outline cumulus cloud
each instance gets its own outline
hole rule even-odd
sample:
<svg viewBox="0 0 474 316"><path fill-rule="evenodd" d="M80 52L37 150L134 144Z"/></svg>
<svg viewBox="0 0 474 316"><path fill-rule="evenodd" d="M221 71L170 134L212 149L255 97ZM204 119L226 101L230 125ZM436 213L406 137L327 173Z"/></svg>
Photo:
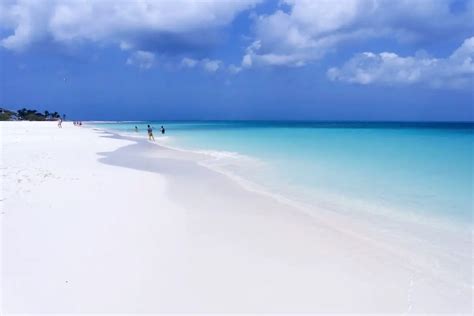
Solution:
<svg viewBox="0 0 474 316"><path fill-rule="evenodd" d="M200 60L187 57L182 59L180 64L182 68L199 68L210 73L215 73L219 71L223 71L235 75L241 72L244 68L241 66L237 66L233 64L226 65L223 61L219 60L214 60L206 58Z"/></svg>
<svg viewBox="0 0 474 316"><path fill-rule="evenodd" d="M228 71L232 74L237 74L241 72L242 71L242 67L237 66L233 64L230 64L228 67Z"/></svg>
<svg viewBox="0 0 474 316"><path fill-rule="evenodd" d="M231 22L238 13L255 5L260 0L237 0L223 1L215 0L199 1L185 0L163 1L143 0L139 1L121 0L70 0L66 1L54 0L16 0L16 1L0 1L0 26L7 34L0 41L2 47L13 50L23 50L33 43L48 39L61 43L93 42L100 43L115 43L124 49L149 50L149 46L163 50L171 46L178 49L188 49L192 47L201 45L209 36L202 36L204 32L212 33L212 31ZM196 38L195 34L201 34L200 39Z"/></svg>
<svg viewBox="0 0 474 316"><path fill-rule="evenodd" d="M450 36L453 32L458 34L470 32L474 26L474 20L472 14L474 8L473 1L468 0L465 8L456 13L453 9L456 0L421 0L417 1L407 0L299 0L282 0L280 8L270 15L263 15L255 17L255 28L254 41L247 49L242 61L242 66L249 67L261 65L271 65L302 66L309 62L322 58L327 53L335 49L339 44L351 41L362 41L372 38L379 37L394 38L401 42L414 41L437 36L441 38Z"/></svg>
<svg viewBox="0 0 474 316"><path fill-rule="evenodd" d="M204 59L202 62L204 69L209 72L215 72L219 69L221 65L221 61L217 60Z"/></svg>
<svg viewBox="0 0 474 316"><path fill-rule="evenodd" d="M198 63L198 60L192 59L193 58L189 58L185 57L187 58L183 58L181 64L182 66L190 68L194 68Z"/></svg>
<svg viewBox="0 0 474 316"><path fill-rule="evenodd" d="M465 40L462 45L446 58L436 58L430 57L425 54L419 54L415 56L402 57L394 53L384 52L378 54L370 52L365 52L355 56L340 67L330 68L327 73L328 77L332 80L365 85L373 84L388 85L406 85L418 83L424 83L434 87L457 88L468 87L472 87L474 76L474 36Z"/></svg>
<svg viewBox="0 0 474 316"><path fill-rule="evenodd" d="M154 65L155 61L155 56L153 53L139 50L140 51L133 52L126 62L127 65L133 65L138 67L141 69L149 69Z"/></svg>
<svg viewBox="0 0 474 316"><path fill-rule="evenodd" d="M191 58L185 57L187 58L183 58L181 62L181 66L187 68L192 68L199 67L208 72L213 73L217 72L221 67L222 69L223 62L219 60L214 60L206 58L199 60Z"/></svg>

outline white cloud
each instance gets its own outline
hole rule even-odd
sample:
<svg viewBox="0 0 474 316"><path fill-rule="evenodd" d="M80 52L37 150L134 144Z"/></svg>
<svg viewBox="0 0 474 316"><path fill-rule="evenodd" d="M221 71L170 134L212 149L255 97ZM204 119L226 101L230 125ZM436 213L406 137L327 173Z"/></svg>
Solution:
<svg viewBox="0 0 474 316"><path fill-rule="evenodd" d="M250 53L248 53L243 57L242 62L242 67L247 68L253 67L252 66L252 54Z"/></svg>
<svg viewBox="0 0 474 316"><path fill-rule="evenodd" d="M198 67L201 69L210 73L215 73L219 71L226 71L231 74L235 75L239 73L243 70L243 66L237 66L233 64L226 66L223 61L219 60L214 60L206 58L200 60L186 57L181 60L181 67L188 68L194 68Z"/></svg>
<svg viewBox="0 0 474 316"><path fill-rule="evenodd" d="M456 0L396 0L281 0L282 8L269 15L262 15L255 18L255 28L254 41L248 48L242 60L242 66L248 67L262 65L275 65L300 66L318 59L336 48L339 44L351 41L364 41L371 38L378 37L394 38L401 42L410 41L439 36L449 37L451 33L470 32L474 26L474 20L472 14L474 8L473 1L469 1L465 10L460 13L452 13L451 4Z"/></svg>
<svg viewBox="0 0 474 316"><path fill-rule="evenodd" d="M141 69L149 69L154 65L155 61L155 56L153 53L139 50L140 51L133 52L129 58L127 59L126 64L131 65L137 66Z"/></svg>
<svg viewBox="0 0 474 316"><path fill-rule="evenodd" d="M204 1L194 0L155 1L151 0L132 1L128 0L70 0L66 1L56 0L17 0L15 1L1 1L0 6L0 26L9 33L0 42L4 48L15 50L23 50L33 43L48 39L61 43L66 43L87 41L102 43L115 43L123 48L146 49L147 40L152 39L159 42L161 38L168 39L172 37L175 42L191 40L192 44L201 44L193 42L194 38L187 35L199 32L210 31L230 23L237 14L251 7L261 0L234 0L230 1L208 0ZM203 35L201 40L206 39Z"/></svg>
<svg viewBox="0 0 474 316"><path fill-rule="evenodd" d="M331 80L366 85L372 84L389 85L406 85L418 83L424 83L434 87L453 88L472 87L474 76L474 36L465 40L461 46L457 49L447 58L434 58L421 54L414 56L402 57L394 53L385 52L377 54L370 52L366 52L355 56L339 68L335 67L328 70L327 75Z"/></svg>
<svg viewBox="0 0 474 316"><path fill-rule="evenodd" d="M214 60L206 58L204 59L198 60L186 57L182 59L181 64L182 67L190 68L194 68L198 66L202 68L204 70L208 72L213 73L217 72L222 66L223 62L219 60Z"/></svg>
<svg viewBox="0 0 474 316"><path fill-rule="evenodd" d="M190 58L183 58L181 64L184 67L193 68L198 64L198 60L197 60Z"/></svg>
<svg viewBox="0 0 474 316"><path fill-rule="evenodd" d="M13 31L13 33L1 39L0 45L8 49L19 50L32 42L41 40L45 38L47 33L48 24L43 17L49 14L47 7L43 2L36 1L13 4L4 2L0 2L0 26L4 29Z"/></svg>
<svg viewBox="0 0 474 316"><path fill-rule="evenodd" d="M209 72L216 72L220 67L221 63L222 62L218 60L214 60L204 59L202 62L204 69Z"/></svg>
<svg viewBox="0 0 474 316"><path fill-rule="evenodd" d="M236 66L234 64L230 64L228 67L228 71L232 74L237 74L241 72L242 71L242 67Z"/></svg>

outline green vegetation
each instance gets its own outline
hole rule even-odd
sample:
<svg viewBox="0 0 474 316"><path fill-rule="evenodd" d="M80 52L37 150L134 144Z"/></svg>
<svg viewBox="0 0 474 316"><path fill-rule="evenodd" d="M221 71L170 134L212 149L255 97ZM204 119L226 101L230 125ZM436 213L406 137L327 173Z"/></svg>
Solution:
<svg viewBox="0 0 474 316"><path fill-rule="evenodd" d="M13 120L41 121L56 120L62 117L58 112L50 112L46 110L42 113L36 110L23 108L15 112L7 109L0 108L0 121ZM62 116L65 118L65 115Z"/></svg>
<svg viewBox="0 0 474 316"><path fill-rule="evenodd" d="M2 109L0 111L0 121L4 121L9 120L15 115L16 115L16 113L8 110Z"/></svg>

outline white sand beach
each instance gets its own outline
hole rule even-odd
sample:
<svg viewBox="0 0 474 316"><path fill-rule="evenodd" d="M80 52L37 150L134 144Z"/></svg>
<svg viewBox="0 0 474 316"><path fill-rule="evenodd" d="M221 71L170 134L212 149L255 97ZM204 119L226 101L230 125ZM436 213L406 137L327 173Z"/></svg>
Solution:
<svg viewBox="0 0 474 316"><path fill-rule="evenodd" d="M396 249L369 229L349 218L333 217L323 210L316 216L311 216L288 203L249 190L230 178L203 166L198 155L170 149L142 140L136 141L89 127L76 127L67 121L60 130L54 122L1 122L0 126L2 186L1 197L1 313L168 313L175 312L198 313L293 313L297 312L386 313L444 313L471 314L473 309L472 252L462 260L435 255L414 245ZM472 250L472 235L465 236L463 249ZM425 269L424 261L439 268Z"/></svg>

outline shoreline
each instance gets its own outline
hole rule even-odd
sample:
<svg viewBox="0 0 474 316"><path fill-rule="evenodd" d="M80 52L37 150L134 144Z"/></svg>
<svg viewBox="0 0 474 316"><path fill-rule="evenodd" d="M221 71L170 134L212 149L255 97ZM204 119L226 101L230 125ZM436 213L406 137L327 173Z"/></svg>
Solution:
<svg viewBox="0 0 474 316"><path fill-rule="evenodd" d="M288 207L287 211L297 212L317 222L341 233L371 244L401 258L409 256L417 256L413 253L423 253L422 257L411 261L426 261L423 265L416 266L421 271L432 266L425 260L440 252L436 245L433 249L426 249L433 246L425 243L422 250L420 247L413 248L413 244L420 238L427 240L432 238L439 239L439 233L446 239L462 236L456 228L456 221L446 223L442 221L440 226L438 221L428 218L421 222L419 217L411 222L409 217L398 213L392 214L370 214L365 218L360 218L361 213L350 216L333 209L327 209L321 206L313 205L293 199L280 193L274 193L269 189L233 172L205 162L211 159L215 159L214 155L202 150L193 150L170 146L166 144L148 141L141 137L137 137L132 133L115 131L101 128L92 127L92 128L120 137L137 142L137 144L148 144L156 146L162 149L179 152L185 155L189 155L194 162L212 172L218 173L236 184L241 188L252 194L256 194ZM381 235L379 227L371 227L371 216L375 216L397 223L398 229L403 228L406 240L394 239L392 235ZM464 235L462 239L467 240L473 232L471 225L463 226ZM438 276L445 282L452 283L452 279ZM256 159L234 152L230 153L250 159ZM467 282L461 286L472 287L472 283ZM443 251L449 252L451 246L447 245ZM419 229L424 230L419 235ZM399 215L400 219L392 216ZM382 231L386 228L381 227ZM380 224L375 222L376 226Z"/></svg>
<svg viewBox="0 0 474 316"><path fill-rule="evenodd" d="M191 149L179 146L169 145L169 136L165 136L166 140L157 138L155 145L179 152L192 154L204 157L198 162L203 166L215 172L221 173L231 179L240 183L242 187L250 191L266 195L294 207L304 210L305 212L314 207L323 208L336 213L338 209L345 208L350 209L351 216L356 211L359 215L378 216L392 220L410 223L414 225L423 224L445 230L458 230L461 225L464 230L473 232L472 218L455 218L447 214L441 214L437 213L433 216L418 212L414 209L406 208L399 206L386 205L382 206L373 201L368 202L363 199L357 199L353 197L347 197L338 193L324 192L324 194L328 194L332 197L328 199L316 199L311 201L290 195L290 193L280 189L276 192L273 188L252 179L242 173L237 172L213 163L214 161L231 156L232 158L253 161L257 163L264 164L259 158L238 152L216 149ZM136 141L142 141L144 138L131 131L124 131L111 128L106 128L102 126L94 126L95 122L91 122L85 127L101 130L113 134L124 136ZM123 123L129 121L117 121L117 123ZM340 200L347 200L344 204ZM332 203L337 200L336 204ZM354 204L358 205L356 208Z"/></svg>
<svg viewBox="0 0 474 316"><path fill-rule="evenodd" d="M219 150L208 150L190 149L172 146L162 141L150 142L133 132L126 132L89 125L89 127L139 143L146 143L194 157L197 164L222 175L236 183L242 188L250 192L265 196L273 200L321 221L326 221L328 225L345 233L354 234L353 226L357 226L356 231L365 233L355 235L362 236L371 229L371 225L375 225L383 231L387 229L382 222L388 222L392 225L397 222L397 229L410 227L412 239L418 239L417 230L430 231L434 239L438 233L448 235L459 234L460 229L467 237L463 239L469 239L468 235L474 233L471 221L465 223L447 216L426 216L422 214L404 214L402 209L385 207L383 211L377 206L376 210L372 205L369 212L367 208L372 204L364 204L365 208L361 206L355 208L350 204L363 202L360 200L353 200L344 204L328 205L328 203L317 203L299 200L284 192L275 192L270 188L256 182L236 172L212 163L220 157L230 155L248 160L254 160L258 162L259 158L249 156L236 152L231 152ZM376 235L380 232L372 232L374 242L378 237L385 240L377 244L389 244L397 241L388 236ZM341 212L341 207L346 207L347 211ZM342 196L334 196L333 199L342 198ZM425 235L422 238L429 240Z"/></svg>
<svg viewBox="0 0 474 316"><path fill-rule="evenodd" d="M11 293L4 293L5 311L82 312L309 312L372 312L382 313L427 312L446 312L469 313L472 305L472 282L471 288L432 278L430 271L424 271L414 262L400 258L364 240L367 235L356 238L325 221L325 214L314 217L302 213L287 205L246 189L226 176L199 164L197 155L182 153L161 146L112 136L106 133L64 125L63 130L34 123L20 123L13 131L2 129L6 188L5 203L3 253L5 257L3 289L9 289ZM47 268L47 263L59 268L58 261L74 263L68 274L76 276L75 282L51 284L46 281L62 278L57 269ZM17 232L26 223L35 233L50 229L51 236ZM58 192L59 206L44 199L46 192ZM71 244L55 240L62 236L79 248L79 255L70 249ZM45 276L26 258L34 258L47 272ZM107 223L113 219L106 236L96 222ZM48 295L58 295L66 302L60 303L47 299ZM19 174L29 179L29 187L17 181ZM95 298L102 290L107 293L101 305ZM41 294L37 291L44 282L50 284ZM94 228L88 237L85 232L91 223ZM63 140L58 134L64 130L69 134ZM36 129L34 133L22 133L21 129ZM85 256L92 245L94 257ZM34 138L39 144L34 145L26 135ZM83 237L98 244L83 243ZM34 222L30 218L54 220ZM106 270L111 265L119 265L118 269ZM72 197L79 205L65 201ZM38 156L34 165L27 161ZM25 292L20 301L14 296ZM75 296L66 291L72 286ZM130 252L141 260L129 258ZM66 163L75 163L72 171ZM63 231L64 224L73 231ZM37 238L49 241L39 244ZM36 174L51 174L42 178ZM23 256L15 249L23 249ZM71 222L69 215L78 220ZM74 192L79 192L84 202ZM40 217L35 210L42 210Z"/></svg>

